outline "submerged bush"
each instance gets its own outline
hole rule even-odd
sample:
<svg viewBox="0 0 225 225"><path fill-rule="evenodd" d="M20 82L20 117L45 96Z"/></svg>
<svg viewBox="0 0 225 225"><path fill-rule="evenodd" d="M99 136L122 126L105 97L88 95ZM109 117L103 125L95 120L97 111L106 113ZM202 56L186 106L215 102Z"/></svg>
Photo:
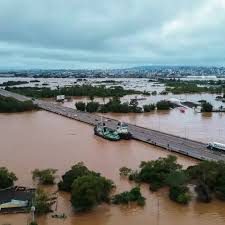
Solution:
<svg viewBox="0 0 225 225"><path fill-rule="evenodd" d="M100 174L93 172L95 171L90 171L84 164L83 162L80 162L72 166L70 170L65 173L62 177L62 181L60 181L58 185L59 189L60 190L69 192L71 191L71 187L75 179L79 178L77 177L85 176L91 174L95 174L93 175L99 176Z"/></svg>
<svg viewBox="0 0 225 225"><path fill-rule="evenodd" d="M170 191L169 195L170 199L178 203L185 204L187 204L191 199L191 197L189 193L189 189L185 186L183 186L179 185L181 186L176 186L170 187Z"/></svg>
<svg viewBox="0 0 225 225"><path fill-rule="evenodd" d="M17 179L16 175L13 172L9 172L7 168L3 167L0 167L0 189L4 189L10 187L14 185L14 183Z"/></svg>
<svg viewBox="0 0 225 225"><path fill-rule="evenodd" d="M132 188L130 191L126 191L119 194L113 196L112 199L112 203L115 204L128 204L130 202L135 202L139 205L141 206L145 205L145 199L142 195L140 191L140 187L134 187L136 188Z"/></svg>
<svg viewBox="0 0 225 225"><path fill-rule="evenodd" d="M71 202L73 206L76 211L84 211L89 210L101 203L104 202L109 202L110 197L109 196L111 191L113 187L113 183L112 181L100 176L96 176L92 174L87 175L79 177L75 179L72 185L72 189L71 192L72 194L71 198Z"/></svg>
<svg viewBox="0 0 225 225"><path fill-rule="evenodd" d="M43 170L35 169L36 170L32 171L33 177L32 175L33 180L38 179L38 181L42 184L48 185L49 184L54 184L55 176L55 174L57 170L55 169L47 169Z"/></svg>

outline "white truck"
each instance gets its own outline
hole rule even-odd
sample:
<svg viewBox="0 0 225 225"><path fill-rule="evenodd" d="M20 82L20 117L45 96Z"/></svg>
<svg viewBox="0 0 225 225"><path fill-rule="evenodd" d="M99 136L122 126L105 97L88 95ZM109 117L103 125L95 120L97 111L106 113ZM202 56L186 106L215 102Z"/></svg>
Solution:
<svg viewBox="0 0 225 225"><path fill-rule="evenodd" d="M65 99L65 95L59 95L57 96L56 97L56 101L59 102L63 102Z"/></svg>
<svg viewBox="0 0 225 225"><path fill-rule="evenodd" d="M225 144L220 143L216 142L212 142L207 144L209 145L207 147L212 150L217 150L224 151L225 153Z"/></svg>

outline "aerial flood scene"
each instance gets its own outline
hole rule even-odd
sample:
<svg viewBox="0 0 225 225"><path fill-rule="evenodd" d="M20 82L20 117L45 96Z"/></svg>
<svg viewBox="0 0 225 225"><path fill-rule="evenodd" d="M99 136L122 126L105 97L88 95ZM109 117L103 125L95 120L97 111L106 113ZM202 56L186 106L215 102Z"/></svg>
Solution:
<svg viewBox="0 0 225 225"><path fill-rule="evenodd" d="M32 3L27 0L0 1L0 174L0 225L138 225L225 225L225 62L224 58L225 46L224 34L225 14L225 0L195 1L136 0L114 1L82 1L42 0Z"/></svg>

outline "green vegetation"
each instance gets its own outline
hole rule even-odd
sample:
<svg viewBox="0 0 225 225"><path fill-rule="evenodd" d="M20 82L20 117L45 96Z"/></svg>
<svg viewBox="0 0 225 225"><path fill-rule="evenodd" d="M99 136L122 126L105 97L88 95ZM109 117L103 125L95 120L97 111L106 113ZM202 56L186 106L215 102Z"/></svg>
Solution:
<svg viewBox="0 0 225 225"><path fill-rule="evenodd" d="M183 204L187 204L191 198L187 184L190 183L195 185L195 190L197 194L197 199L204 202L209 202L212 200L212 196L215 196L219 199L225 201L225 162L221 161L217 162L213 161L202 161L198 164L193 166L188 167L186 170L183 170L181 165L177 164L175 156L169 156L166 158L160 158L156 160L144 162L141 162L139 171L133 171L125 166L120 169L120 175L129 177L129 179L139 183L141 182L148 183L151 191L156 191L160 188L165 186L169 187L169 195L170 199L176 202Z"/></svg>
<svg viewBox="0 0 225 225"><path fill-rule="evenodd" d="M113 97L113 98L109 100L109 102L103 105L101 105L100 110L100 112L104 113L111 112L122 113L126 113L130 112L130 108L128 103L121 103L120 99L117 97Z"/></svg>
<svg viewBox="0 0 225 225"><path fill-rule="evenodd" d="M150 188L152 191L156 191L157 189L166 185L167 178L169 174L173 172L181 169L181 165L177 164L176 159L176 157L171 155L166 158L158 158L160 159L154 161L142 162L140 166L140 171L138 176L140 180L140 181L145 182L150 184Z"/></svg>
<svg viewBox="0 0 225 225"><path fill-rule="evenodd" d="M0 112L6 113L7 112L21 112L33 110L37 108L36 105L34 105L32 101L22 101L22 102L10 97L6 97L0 96Z"/></svg>
<svg viewBox="0 0 225 225"><path fill-rule="evenodd" d="M4 83L0 84L0 86L9 86L20 85L30 83L27 81L8 81L6 82L2 82Z"/></svg>
<svg viewBox="0 0 225 225"><path fill-rule="evenodd" d="M187 169L187 171L191 179L195 182L196 186L196 190L198 195L198 199L202 201L207 202L211 201L213 195L216 195L216 197L222 200L225 200L225 163L221 161L220 162L208 161L203 161L198 164L199 165L192 166Z"/></svg>
<svg viewBox="0 0 225 225"><path fill-rule="evenodd" d="M131 169L126 167L123 167L119 169L120 173L120 176L127 176L133 171Z"/></svg>
<svg viewBox="0 0 225 225"><path fill-rule="evenodd" d="M126 191L119 194L113 196L112 199L112 203L115 204L127 204L131 202L136 202L138 205L143 206L145 205L145 199L142 195L140 191L140 187L134 187L136 188L132 188L130 191Z"/></svg>
<svg viewBox="0 0 225 225"><path fill-rule="evenodd" d="M48 213L52 211L51 208L51 206L54 202L51 201L48 196L47 193L46 193L41 189L37 189L35 193L34 202L35 209L35 213L40 214L44 214Z"/></svg>
<svg viewBox="0 0 225 225"><path fill-rule="evenodd" d="M159 79L159 82L164 83L166 87L166 91L174 94L193 93L216 93L221 94L219 93L224 93L225 89L225 82L221 80L217 81L201 81L197 80L191 81L184 81L173 79Z"/></svg>
<svg viewBox="0 0 225 225"><path fill-rule="evenodd" d="M100 104L97 102L91 101L93 102L88 102L86 105L86 111L90 113L97 112L99 108Z"/></svg>
<svg viewBox="0 0 225 225"><path fill-rule="evenodd" d="M0 167L0 189L4 189L10 187L14 185L14 183L17 179L16 175L13 172L9 172L7 168L3 167Z"/></svg>
<svg viewBox="0 0 225 225"><path fill-rule="evenodd" d="M173 103L172 105L169 101L163 100L160 101L156 103L157 110L168 110L173 107Z"/></svg>
<svg viewBox="0 0 225 225"><path fill-rule="evenodd" d="M170 199L178 203L185 204L187 204L191 199L191 197L189 193L189 189L185 186L172 186L174 187L170 187L170 191L169 195Z"/></svg>
<svg viewBox="0 0 225 225"><path fill-rule="evenodd" d="M109 195L113 187L113 182L103 177L98 173L89 170L83 163L84 162L80 162L71 167L71 170L67 171L62 177L62 181L58 184L59 190L71 192L71 202L73 206L76 211L85 211L91 209L97 205L103 202L109 202L110 198Z"/></svg>
<svg viewBox="0 0 225 225"><path fill-rule="evenodd" d="M85 111L86 107L86 104L84 102L80 101L80 102L75 103L76 109L80 111Z"/></svg>
<svg viewBox="0 0 225 225"><path fill-rule="evenodd" d="M7 87L6 90L18 93L23 95L28 96L35 98L45 98L56 97L57 95L74 96L88 96L107 97L111 97L116 96L121 97L125 95L134 94L140 94L141 92L133 90L125 90L122 86L118 86L107 88L103 85L99 86L85 85L76 85L69 87L65 87L59 88L55 90L51 90L50 88L46 87Z"/></svg>
<svg viewBox="0 0 225 225"><path fill-rule="evenodd" d="M143 106L144 112L147 112L154 111L156 107L155 104L148 104L150 105L145 105Z"/></svg>
<svg viewBox="0 0 225 225"><path fill-rule="evenodd" d="M65 173L62 177L62 181L60 181L58 185L59 189L60 190L68 192L72 191L71 190L72 185L74 181L75 180L79 177L80 177L92 174L97 176L101 175L100 174L93 172L95 171L91 171L82 163L84 162L80 162L72 166L70 170Z"/></svg>
<svg viewBox="0 0 225 225"><path fill-rule="evenodd" d="M109 202L110 198L109 195L113 187L113 183L109 180L104 177L98 176L92 175L94 174L90 174L88 175L79 177L75 179L72 185L72 189L71 194L72 192L71 202L73 206L76 211L86 211L91 209L99 204L103 202Z"/></svg>
<svg viewBox="0 0 225 225"><path fill-rule="evenodd" d="M201 111L202 112L212 112L213 108L213 106L208 102L203 102L201 106L202 106Z"/></svg>
<svg viewBox="0 0 225 225"><path fill-rule="evenodd" d="M125 113L132 112L137 113L142 112L142 108L138 106L138 102L136 99L132 99L129 104L127 103L121 103L120 98L118 97L112 97L114 98L110 99L108 103L104 104L100 104L97 102L92 101L87 103L87 104L81 101L76 103L75 105L78 110L82 111L86 111L91 113L96 112L106 113L108 112L121 113Z"/></svg>
<svg viewBox="0 0 225 225"><path fill-rule="evenodd" d="M166 158L160 158L157 160L149 161L145 162L141 162L139 171L131 171L127 169L129 168L123 167L119 171L128 171L124 175L128 176L130 180L133 180L139 183L142 182L150 184L149 189L152 191L157 191L159 188L167 186L170 188L170 196L171 200L184 204L188 203L190 199L188 188L185 186L188 181L188 176L185 171L183 171L181 165L177 164L175 156L170 155Z"/></svg>
<svg viewBox="0 0 225 225"><path fill-rule="evenodd" d="M55 176L55 174L57 170L55 169L47 169L43 170L35 169L36 170L32 171L32 176L33 180L39 179L37 180L42 184L47 185L54 184Z"/></svg>

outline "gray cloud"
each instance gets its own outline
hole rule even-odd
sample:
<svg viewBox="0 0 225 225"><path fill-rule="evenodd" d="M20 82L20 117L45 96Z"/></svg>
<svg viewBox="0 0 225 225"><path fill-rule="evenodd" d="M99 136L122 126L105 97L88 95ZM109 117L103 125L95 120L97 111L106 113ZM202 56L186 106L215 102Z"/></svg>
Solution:
<svg viewBox="0 0 225 225"><path fill-rule="evenodd" d="M146 64L162 64L225 65L224 55L225 49L225 0L163 0L159 1L153 0L110 0L106 1L100 0L41 0L37 1L23 0L0 0L0 68L72 68L123 67Z"/></svg>

